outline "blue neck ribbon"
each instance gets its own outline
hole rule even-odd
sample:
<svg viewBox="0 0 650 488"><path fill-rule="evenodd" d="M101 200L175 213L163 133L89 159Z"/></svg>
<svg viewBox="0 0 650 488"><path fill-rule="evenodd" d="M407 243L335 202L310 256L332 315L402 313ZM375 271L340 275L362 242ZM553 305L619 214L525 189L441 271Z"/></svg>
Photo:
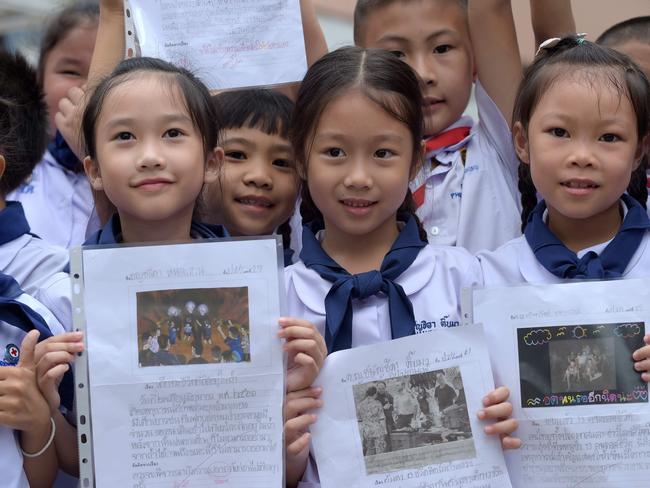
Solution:
<svg viewBox="0 0 650 488"><path fill-rule="evenodd" d="M352 275L332 259L322 248L314 233L316 223L303 227L303 246L300 257L306 267L315 271L324 279L333 284L325 299L326 321L325 341L329 352L352 348L352 329L353 313L352 300L357 299L361 300L382 293L388 296L392 338L398 338L415 334L415 320L412 305L402 286L394 281L407 269L411 266L426 243L421 240L417 223L414 217L410 216L401 232L382 262L380 269Z"/></svg>

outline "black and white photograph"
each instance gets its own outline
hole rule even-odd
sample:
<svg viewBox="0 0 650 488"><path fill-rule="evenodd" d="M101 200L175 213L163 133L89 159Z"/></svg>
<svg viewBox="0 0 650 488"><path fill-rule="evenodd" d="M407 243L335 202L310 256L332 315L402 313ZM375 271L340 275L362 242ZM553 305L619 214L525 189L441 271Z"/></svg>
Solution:
<svg viewBox="0 0 650 488"><path fill-rule="evenodd" d="M458 367L449 368L354 385L353 389L359 432L367 474L377 474L475 457L476 453L470 423L462 377Z"/></svg>
<svg viewBox="0 0 650 488"><path fill-rule="evenodd" d="M250 333L248 307L248 287L233 287L231 288L215 288L160 290L137 293L138 363L140 367L189 365L193 364L250 362Z"/></svg>
<svg viewBox="0 0 650 488"><path fill-rule="evenodd" d="M517 330L522 408L558 406L640 402L647 401L647 384L642 381L639 373L634 368L632 352L643 346L644 322L560 326L549 326L533 328L521 328Z"/></svg>
<svg viewBox="0 0 650 488"><path fill-rule="evenodd" d="M549 354L551 374L551 388L553 392L566 392L600 390L612 390L616 388L616 371L614 337L595 339L586 339L579 341L554 341L549 344Z"/></svg>

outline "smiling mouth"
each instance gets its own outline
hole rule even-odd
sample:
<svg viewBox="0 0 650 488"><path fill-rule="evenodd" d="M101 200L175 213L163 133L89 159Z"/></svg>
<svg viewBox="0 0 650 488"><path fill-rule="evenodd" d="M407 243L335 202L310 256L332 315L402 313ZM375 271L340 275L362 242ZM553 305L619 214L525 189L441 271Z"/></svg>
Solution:
<svg viewBox="0 0 650 488"><path fill-rule="evenodd" d="M235 198L235 201L243 205L261 208L270 208L274 206L271 201L266 198L248 196L246 197Z"/></svg>
<svg viewBox="0 0 650 488"><path fill-rule="evenodd" d="M367 208L377 203L377 202L365 200L351 199L344 199L340 201L344 205L348 207L355 208Z"/></svg>
<svg viewBox="0 0 650 488"><path fill-rule="evenodd" d="M137 183L132 187L136 188L148 190L158 189L166 186L171 184L172 182L168 180L164 179L152 179L148 180L145 180Z"/></svg>
<svg viewBox="0 0 650 488"><path fill-rule="evenodd" d="M560 183L561 185L571 189L594 189L599 187L601 185L595 184L597 183L590 181L586 181L571 180Z"/></svg>

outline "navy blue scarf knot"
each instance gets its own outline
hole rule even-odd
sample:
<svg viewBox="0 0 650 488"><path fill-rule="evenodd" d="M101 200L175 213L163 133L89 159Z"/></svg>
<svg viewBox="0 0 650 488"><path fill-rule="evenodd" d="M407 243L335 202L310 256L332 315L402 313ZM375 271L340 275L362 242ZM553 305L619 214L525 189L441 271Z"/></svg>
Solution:
<svg viewBox="0 0 650 488"><path fill-rule="evenodd" d="M382 262L380 269L353 275L348 272L332 259L322 248L315 235L315 224L303 228L303 247L300 256L306 267L315 271L324 279L333 283L325 299L326 321L325 339L329 352L351 348L352 340L353 299L363 300L381 293L388 296L392 338L406 337L415 333L415 320L411 302L401 286L394 282L415 260L420 250L427 245L421 240L416 219L411 216Z"/></svg>
<svg viewBox="0 0 650 488"><path fill-rule="evenodd" d="M619 230L614 238L599 255L592 251L587 252L582 258L578 258L576 254L565 246L552 232L543 220L543 215L547 205L543 200L539 202L531 214L524 232L525 237L539 263L552 274L562 279L598 279L621 278L650 226L650 220L645 210L635 199L625 194L622 199L628 210Z"/></svg>

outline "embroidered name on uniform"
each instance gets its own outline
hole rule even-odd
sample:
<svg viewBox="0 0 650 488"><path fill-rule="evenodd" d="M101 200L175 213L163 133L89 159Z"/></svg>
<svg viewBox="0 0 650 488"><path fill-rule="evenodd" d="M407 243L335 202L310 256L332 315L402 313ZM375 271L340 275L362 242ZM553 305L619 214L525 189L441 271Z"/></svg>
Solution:
<svg viewBox="0 0 650 488"><path fill-rule="evenodd" d="M458 199L462 198L462 192L452 192L451 191L450 196L452 200L456 198Z"/></svg>

